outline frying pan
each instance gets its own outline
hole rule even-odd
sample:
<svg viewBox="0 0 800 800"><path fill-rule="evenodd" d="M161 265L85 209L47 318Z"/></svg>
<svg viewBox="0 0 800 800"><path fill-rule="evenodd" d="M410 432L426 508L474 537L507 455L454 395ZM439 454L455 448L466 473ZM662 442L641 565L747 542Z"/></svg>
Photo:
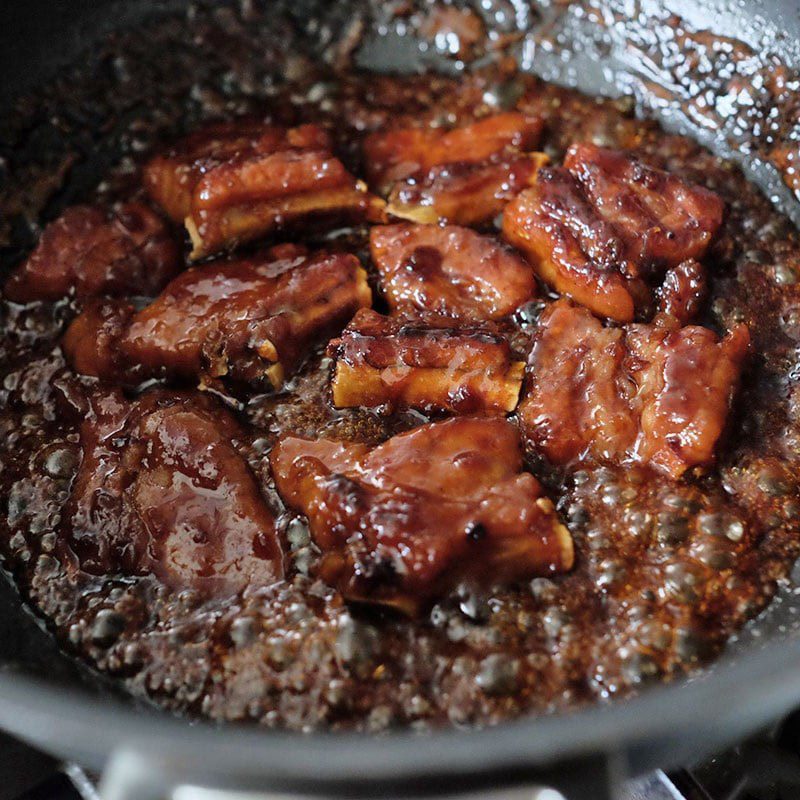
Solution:
<svg viewBox="0 0 800 800"><path fill-rule="evenodd" d="M0 579L0 727L56 756L105 772L103 790L107 800L154 800L186 785L294 796L369 797L487 794L489 787L500 797L529 797L531 786L553 786L569 797L611 798L621 777L700 759L787 711L800 697L800 599L786 586L771 607L744 631L716 664L689 680L647 689L631 700L552 717L521 720L477 732L452 731L423 736L400 732L380 737L319 734L309 736L180 720L129 698L61 653L50 635L21 602L9 580ZM690 133L719 152L738 159L745 170L795 222L800 218L797 202L763 154L747 126L737 125L750 112L730 100L715 125L700 124L687 101L698 91L718 86L730 61L712 59L699 85L670 67L668 57L643 60L640 53L674 55L677 27L745 41L753 48L755 62L771 60L800 69L800 3L795 0L670 0L592 0L582 6L549 0L539 8L524 0L476 1L472 6L523 33L515 46L523 68L592 93L634 94L640 105L659 115L668 128ZM12 113L12 98L45 84L63 64L69 63L113 30L174 11L184 4L173 0L72 0L28 0L5 5L0 36L0 118ZM335 28L360 15L367 25L357 62L375 69L461 68L448 59L439 64L387 25L380 26L381 2L264 1L265 6L294 15L301 24L320 16ZM567 35L541 37L562 25Z"/></svg>

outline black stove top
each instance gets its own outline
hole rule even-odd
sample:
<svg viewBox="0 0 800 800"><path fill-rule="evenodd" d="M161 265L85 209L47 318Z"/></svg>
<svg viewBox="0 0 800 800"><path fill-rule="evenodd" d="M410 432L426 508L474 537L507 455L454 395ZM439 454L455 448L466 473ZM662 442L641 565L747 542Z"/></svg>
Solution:
<svg viewBox="0 0 800 800"><path fill-rule="evenodd" d="M800 709L770 729L762 732L728 751L699 765L665 774L661 772L631 782L624 787L620 800L800 800ZM0 733L0 800L98 800L93 782L79 767L64 766ZM561 796L554 792L539 794L552 800ZM587 797L564 800L594 800Z"/></svg>

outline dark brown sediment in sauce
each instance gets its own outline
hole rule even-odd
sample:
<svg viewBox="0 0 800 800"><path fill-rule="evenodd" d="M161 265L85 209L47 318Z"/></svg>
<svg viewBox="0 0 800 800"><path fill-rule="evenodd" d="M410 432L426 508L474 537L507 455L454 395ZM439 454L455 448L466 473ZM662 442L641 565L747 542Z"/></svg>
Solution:
<svg viewBox="0 0 800 800"><path fill-rule="evenodd" d="M77 434L88 384L67 370L56 342L75 309L69 304L0 307L2 376L0 387L0 493L8 502L0 527L0 550L32 603L68 649L144 696L174 710L295 729L489 724L524 713L545 713L629 694L646 681L681 676L715 655L732 633L766 604L800 552L800 237L736 169L691 142L631 116L625 103L598 101L493 66L455 80L433 76L394 78L355 73L335 74L284 51L294 41L276 19L271 35L231 13L218 11L120 36L99 58L102 72L65 76L11 121L3 136L11 163L1 203L9 223L3 232L9 264L34 240L24 218L36 223L45 203L128 196L138 182L137 165L163 138L196 126L202 119L268 110L282 124L316 121L329 126L349 167L360 173L358 141L387 118L452 122L495 110L492 98L503 97L546 120L545 148L556 160L575 139L634 149L652 162L718 192L730 206L725 227L708 261L712 277L705 323L721 331L741 321L749 324L755 351L716 468L673 483L642 468L581 470L564 478L531 459L576 540L577 566L572 574L484 594L454 593L415 622L347 608L335 592L312 577L315 553L304 524L283 514L280 525L291 555L287 582L221 602L167 591L152 577L69 575L56 557L62 510L80 457ZM273 510L282 511L266 466L269 450L281 432L375 442L424 421L414 412L383 419L366 411L332 411L328 401L329 363L317 354L283 393L253 398L239 416L247 431L249 461ZM367 251L363 229L334 236L333 245ZM523 345L536 313L534 306L514 344Z"/></svg>

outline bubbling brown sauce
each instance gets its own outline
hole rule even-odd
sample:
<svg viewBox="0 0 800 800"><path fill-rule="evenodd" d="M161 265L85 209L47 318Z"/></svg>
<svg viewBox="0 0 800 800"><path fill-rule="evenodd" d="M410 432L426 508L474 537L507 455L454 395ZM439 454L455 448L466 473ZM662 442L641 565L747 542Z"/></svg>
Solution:
<svg viewBox="0 0 800 800"><path fill-rule="evenodd" d="M676 481L644 465L556 468L531 451L524 457L574 538L575 566L570 573L500 588L452 588L415 618L353 605L317 575L321 555L304 520L282 506L268 463L273 446L282 435L338 441L371 448L430 419L418 410L333 409L329 395L331 364L321 346L279 392L245 393L224 412L229 441L219 442L207 429L208 401L195 396L177 413L174 390L156 413L146 403L101 444L101 457L123 458L152 414L169 415L176 433L199 425L213 446L211 495L241 475L243 457L253 475L238 490L239 523L275 529L256 563L228 576L227 590L208 592L204 581L173 581L186 564L126 571L124 528L116 563L69 543L71 503L82 458L82 426L91 415L97 383L70 370L58 342L80 307L78 300L1 305L0 492L5 502L0 528L0 550L26 596L66 649L139 695L177 712L299 730L488 725L523 714L550 713L628 695L646 683L689 674L718 654L730 637L769 602L800 551L800 239L796 231L734 167L688 140L632 115L629 104L597 99L542 83L502 61L456 79L432 75L397 77L332 70L289 52L293 39L277 22L268 36L260 26L220 9L118 36L100 55L106 71L58 80L35 107L21 108L18 141L63 134L60 147L20 152L2 206L17 209L3 233L10 262L30 248L48 200L92 147L99 120L106 120L96 181L82 173L58 198L65 203L138 199L143 160L164 149L160 142L206 120L266 112L279 125L317 124L326 129L348 171L363 175L360 142L383 124L458 123L510 109L544 121L540 148L557 164L574 141L634 151L649 163L717 193L727 205L726 218L707 256L707 297L695 322L721 333L746 324L753 353L713 467L690 470ZM365 225L324 236L327 248L358 253L376 286ZM524 352L550 294L542 287L538 298L516 313L513 347ZM145 493L158 491L158 473L174 443L166 442L138 479ZM292 234L294 243L320 245L317 230ZM218 547L214 526L199 549ZM147 541L146 532L131 530L130 546ZM119 525L125 505L104 509ZM205 496L199 514L213 508L214 496ZM167 513L153 525L175 523Z"/></svg>

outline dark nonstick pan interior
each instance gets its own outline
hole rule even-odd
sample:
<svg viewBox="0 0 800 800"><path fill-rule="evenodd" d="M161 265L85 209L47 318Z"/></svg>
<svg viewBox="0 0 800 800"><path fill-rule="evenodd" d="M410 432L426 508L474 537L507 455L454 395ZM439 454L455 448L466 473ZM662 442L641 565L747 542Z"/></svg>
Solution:
<svg viewBox="0 0 800 800"><path fill-rule="evenodd" d="M142 797L191 775L194 782L325 794L475 789L480 786L544 781L568 788L591 773L605 778L620 769L634 771L697 758L767 720L800 699L800 600L787 586L770 609L744 631L719 663L687 685L654 688L629 702L555 718L510 723L494 730L420 738L402 734L375 739L351 736L299 738L293 735L184 723L131 700L64 656L36 619L24 609L9 582L0 585L0 725L58 755L77 759L99 770L114 752L118 779L135 783L142 775L126 752L147 759L149 781L135 790ZM722 92L725 70L767 68L772 58L792 69L800 67L800 4L790 1L741 5L716 2L628 3L599 1L538 9L520 0L474 3L493 25L522 32L514 47L523 67L591 93L634 95L641 107L659 115L668 127L695 135L711 147L736 160L793 219L800 219L795 199L767 157L768 144L757 137L753 108L721 103L716 117L698 118L696 100L704 92ZM2 118L16 114L12 99L50 84L62 65L91 55L101 37L153 15L172 15L184 2L76 2L69 4L37 0L8 7L0 36ZM329 33L349 31L355 19L362 20L366 35L356 57L360 66L380 70L458 69L462 66L437 53L421 52L414 37L402 33L382 2L266 2L276 18L285 13L306 33L306 46L321 56L330 53ZM747 41L755 53L748 66L721 53L695 73L678 70L676 57L687 44L675 36L679 27ZM46 213L51 216L97 179L113 153L100 147L64 188L54 195ZM641 51L654 56L644 64Z"/></svg>

